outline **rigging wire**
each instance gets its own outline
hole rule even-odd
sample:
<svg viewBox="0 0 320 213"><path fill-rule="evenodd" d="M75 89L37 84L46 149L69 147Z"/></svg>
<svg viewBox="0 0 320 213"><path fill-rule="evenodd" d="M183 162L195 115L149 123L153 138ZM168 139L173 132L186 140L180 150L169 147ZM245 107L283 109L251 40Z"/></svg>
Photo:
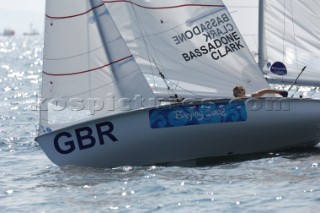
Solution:
<svg viewBox="0 0 320 213"><path fill-rule="evenodd" d="M282 46L282 62L284 62L285 58L285 43L286 27L286 1L284 2L283 13L283 31ZM284 77L282 74L281 79L282 77L282 82L284 81Z"/></svg>
<svg viewBox="0 0 320 213"><path fill-rule="evenodd" d="M298 59L296 35L295 28L294 17L292 4L291 0L290 2L287 9L286 0L284 3L284 30L285 32L283 38L283 60L284 62L285 52L285 43L286 25L286 21L285 14L287 10L290 15L291 19L291 22L293 34L294 52L295 56L294 56L297 62ZM291 85L288 90L289 91L295 83L296 83L300 76L303 72L305 70L306 66L304 66L300 73L299 73L297 77ZM291 97L293 97L295 93L299 91L300 87L297 87L296 91L293 93ZM296 66L296 71L298 71L298 63L296 62ZM282 77L283 79L283 76Z"/></svg>
<svg viewBox="0 0 320 213"><path fill-rule="evenodd" d="M176 98L177 96L177 95L168 84L166 80L165 75L160 69L158 65L155 61L153 56L151 56L151 51L149 50L150 46L153 50L152 42L150 40L149 42L149 46L146 40L147 38L148 40L148 36L144 36L145 32L145 30L144 30L138 15L137 14L135 8L133 4L131 4L131 7L134 14L134 19L135 17L136 21L139 31L140 31L142 40L145 45L147 54L149 61L151 69L151 71L153 71L152 67L151 58L157 70L159 75L163 81L166 85L169 93L170 91ZM156 79L154 78L155 74L152 72L154 83L155 86L156 84ZM156 55L156 51L153 51L155 55ZM162 62L158 59L160 63ZM157 89L156 85L155 88ZM157 55L156 57L158 58Z"/></svg>
<svg viewBox="0 0 320 213"><path fill-rule="evenodd" d="M290 7L291 11L290 9L291 15L291 19L293 30L294 45L295 49L295 57L298 62L298 58L297 51L298 53L297 49L297 45L296 36L295 27L293 13L292 3L290 0L290 5L291 9ZM298 63L296 63L296 71L298 71Z"/></svg>

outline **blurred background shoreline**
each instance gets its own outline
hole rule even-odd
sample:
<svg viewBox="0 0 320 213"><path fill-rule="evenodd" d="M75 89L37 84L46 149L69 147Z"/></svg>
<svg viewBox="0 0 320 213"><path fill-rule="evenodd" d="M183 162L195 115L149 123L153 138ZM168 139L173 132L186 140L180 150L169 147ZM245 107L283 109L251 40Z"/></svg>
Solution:
<svg viewBox="0 0 320 213"><path fill-rule="evenodd" d="M30 32L30 27L32 24L32 28L41 34L43 34L44 30L45 6L45 0L0 0L0 34L2 35L5 29L15 31L15 35L22 35L26 33Z"/></svg>

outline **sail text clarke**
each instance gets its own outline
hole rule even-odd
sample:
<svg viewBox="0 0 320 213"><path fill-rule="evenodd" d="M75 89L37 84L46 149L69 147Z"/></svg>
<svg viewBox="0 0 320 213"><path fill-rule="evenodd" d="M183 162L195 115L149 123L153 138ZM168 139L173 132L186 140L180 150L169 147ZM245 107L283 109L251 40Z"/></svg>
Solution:
<svg viewBox="0 0 320 213"><path fill-rule="evenodd" d="M114 129L114 125L110 122L103 122L95 125L94 128L90 127L83 127L74 129L72 132L67 131L58 133L54 138L54 146L57 151L62 154L69 154L77 149L82 150L91 148L95 146L98 141L100 145L105 145L105 139L115 142L118 140L112 132Z"/></svg>
<svg viewBox="0 0 320 213"><path fill-rule="evenodd" d="M240 36L235 32L233 32L228 35L222 37L218 39L216 39L211 42L209 42L205 45L200 46L200 47L188 52L182 53L182 57L186 60L184 61L189 61L193 59L198 58L204 55L209 54L210 54L212 59L217 60L218 60L226 56L230 53L241 49L245 47L241 42Z"/></svg>

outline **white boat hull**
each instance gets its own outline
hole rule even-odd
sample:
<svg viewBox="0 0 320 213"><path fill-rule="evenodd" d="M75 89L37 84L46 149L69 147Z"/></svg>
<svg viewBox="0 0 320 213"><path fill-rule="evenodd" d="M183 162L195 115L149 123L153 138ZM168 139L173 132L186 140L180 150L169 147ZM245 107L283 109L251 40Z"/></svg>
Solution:
<svg viewBox="0 0 320 213"><path fill-rule="evenodd" d="M267 152L301 146L315 146L320 140L320 101L308 99L284 99L274 98L272 99L251 99L243 100L245 104L245 119L241 120L221 121L213 120L203 123L190 123L191 117L183 124L174 124L170 126L155 122L151 111L161 112L166 106L150 109L143 109L106 117L72 126L37 137L36 140L52 162L60 166L67 165L73 165L95 167L114 167L128 165L134 166L181 161L209 157ZM189 110L201 105L210 105L209 101L191 104L179 104L171 106L170 111L178 110L180 106L186 106ZM211 103L215 104L231 100L218 100ZM203 114L197 114L199 121Z"/></svg>

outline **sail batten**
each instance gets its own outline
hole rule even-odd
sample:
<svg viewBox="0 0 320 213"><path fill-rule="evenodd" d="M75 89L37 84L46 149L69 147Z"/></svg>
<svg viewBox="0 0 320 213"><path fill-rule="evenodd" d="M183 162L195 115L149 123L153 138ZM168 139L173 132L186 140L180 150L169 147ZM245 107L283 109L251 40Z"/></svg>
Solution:
<svg viewBox="0 0 320 213"><path fill-rule="evenodd" d="M69 73L49 73L45 71L43 71L44 74L52 76L59 76L72 75L76 75L85 73L94 71L99 70L100 70L105 67L112 65L112 64L120 62L126 60L133 57L131 56L133 55L130 55L128 56L115 61L113 61L108 64L103 65L99 67L94 68L82 71L73 72Z"/></svg>
<svg viewBox="0 0 320 213"><path fill-rule="evenodd" d="M144 9L174 9L184 7L226 7L222 4L201 4L197 3L183 4L174 4L170 6L144 6L146 5L136 3L132 1L124 0L111 1L109 0L104 0L103 2L107 4L116 3L129 3L133 5L137 6Z"/></svg>
<svg viewBox="0 0 320 213"><path fill-rule="evenodd" d="M84 12L72 15L62 16L53 16L46 14L46 17L52 19L64 19L73 18L75 17L84 15L89 13L95 9L101 7L105 5L102 3L99 5L95 6L88 10Z"/></svg>

